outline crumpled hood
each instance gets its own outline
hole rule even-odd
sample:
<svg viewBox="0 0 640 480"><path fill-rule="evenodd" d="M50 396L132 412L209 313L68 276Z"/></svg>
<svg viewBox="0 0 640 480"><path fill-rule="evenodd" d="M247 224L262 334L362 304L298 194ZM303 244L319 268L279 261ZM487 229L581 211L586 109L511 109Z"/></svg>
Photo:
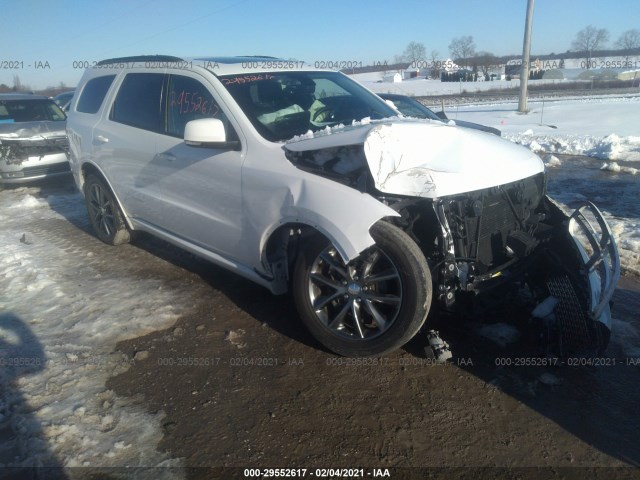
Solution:
<svg viewBox="0 0 640 480"><path fill-rule="evenodd" d="M10 139L29 139L33 137L43 138L42 137L48 138L54 136L62 136L66 135L66 121L35 121L29 122L6 123L0 122L0 142L3 138Z"/></svg>
<svg viewBox="0 0 640 480"><path fill-rule="evenodd" d="M525 148L502 138L481 132L430 121L394 121L364 125L308 138L301 138L284 146L292 152L312 151L349 145L363 144L365 157L378 190L385 193L433 198L478 190L523 179L544 171L544 166L540 158Z"/></svg>

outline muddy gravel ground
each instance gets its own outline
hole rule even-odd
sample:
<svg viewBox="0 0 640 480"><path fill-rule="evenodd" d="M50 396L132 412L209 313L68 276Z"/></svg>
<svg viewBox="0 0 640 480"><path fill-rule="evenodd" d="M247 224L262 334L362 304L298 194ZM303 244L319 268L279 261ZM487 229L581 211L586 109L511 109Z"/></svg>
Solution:
<svg viewBox="0 0 640 480"><path fill-rule="evenodd" d="M377 359L342 359L324 351L299 324L289 299L275 297L250 283L163 248L166 265L163 275L180 279L193 291L194 305L172 329L118 344L118 349L131 357L146 357L127 372L110 380L107 385L119 395L138 396L150 411L165 411L165 436L159 447L186 459L186 467L278 467L325 468L365 466L383 468L418 467L599 467L594 471L612 479L612 471L600 467L626 467L640 463L637 406L640 395L636 386L640 365L632 365L617 352L607 354L617 364L596 368L560 366L541 368L496 365L528 356L517 344L503 350L474 335L472 325L446 326L456 318L433 318L453 348L454 360L448 365L434 365L424 357L424 334L396 353ZM630 319L639 304L638 282L623 280L616 295L616 316ZM210 478L207 468L191 470L192 478ZM157 256L160 247L149 248Z"/></svg>
<svg viewBox="0 0 640 480"><path fill-rule="evenodd" d="M106 387L122 397L134 400L150 412L163 412L163 439L157 448L175 458L184 458L187 478L245 478L245 468L302 468L295 476L334 478L346 473L368 478L388 472L391 478L559 478L639 478L640 452L640 388L640 360L624 354L623 344L612 342L601 367L559 365L534 367L517 364L535 353L525 338L504 348L474 333L478 324L433 311L427 323L440 330L455 355L447 365L436 365L425 357L426 337L424 331L399 351L377 359L344 359L325 351L300 324L289 296L273 296L266 290L154 238L142 234L130 245L106 249L90 232L86 220L76 215L41 226L50 239L62 239L93 253L94 262L103 257L104 268L122 268L128 279L158 278L166 288L181 293L180 319L171 328L118 343L116 350L132 360L130 369L108 380ZM625 276L614 296L614 317L639 327L640 281ZM485 314L492 321L507 321L519 315L513 308ZM124 473L106 471L92 478L116 478ZM360 468L353 473L321 469ZM66 191L71 187L64 183L50 188Z"/></svg>

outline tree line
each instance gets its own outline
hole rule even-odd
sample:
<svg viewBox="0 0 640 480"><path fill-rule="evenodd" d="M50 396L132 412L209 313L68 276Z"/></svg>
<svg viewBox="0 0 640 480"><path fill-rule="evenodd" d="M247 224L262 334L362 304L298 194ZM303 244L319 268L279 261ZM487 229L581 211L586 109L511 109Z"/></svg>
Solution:
<svg viewBox="0 0 640 480"><path fill-rule="evenodd" d="M623 56L627 57L640 54L640 29L633 29L623 32L613 44L614 49L606 50L610 35L608 29L598 28L592 25L588 26L577 32L569 50L563 54L535 55L542 60L550 58L558 59L577 58L587 58L586 65L590 66L592 58L599 56ZM518 55L497 56L490 52L477 50L473 36L460 36L452 39L448 47L450 56L456 64L466 69L470 68L477 73L481 73L486 76L491 68L505 63ZM407 46L401 55L394 56L393 65L418 65L425 63L431 66L430 73L433 78L441 78L441 69L437 67L442 59L440 54L437 50L433 50L428 54L424 44L413 40Z"/></svg>

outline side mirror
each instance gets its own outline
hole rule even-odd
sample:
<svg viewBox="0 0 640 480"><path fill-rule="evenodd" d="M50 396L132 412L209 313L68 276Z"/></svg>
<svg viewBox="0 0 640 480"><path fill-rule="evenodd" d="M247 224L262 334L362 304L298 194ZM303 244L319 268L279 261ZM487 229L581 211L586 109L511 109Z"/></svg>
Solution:
<svg viewBox="0 0 640 480"><path fill-rule="evenodd" d="M213 118L203 118L190 121L185 125L184 137L184 141L187 145L197 147L223 149L240 150L240 141L227 141L224 124L221 120Z"/></svg>

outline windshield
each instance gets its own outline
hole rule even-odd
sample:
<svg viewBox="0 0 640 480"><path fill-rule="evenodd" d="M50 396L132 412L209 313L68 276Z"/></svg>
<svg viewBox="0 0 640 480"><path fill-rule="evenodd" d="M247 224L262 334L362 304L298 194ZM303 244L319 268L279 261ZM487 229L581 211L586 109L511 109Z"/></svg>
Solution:
<svg viewBox="0 0 640 480"><path fill-rule="evenodd" d="M396 112L381 99L347 77L337 72L314 71L310 72L286 72L221 76L220 79L261 135L271 141L282 141L309 131L317 131L327 127L340 124L348 125L368 117L373 120L395 116Z"/></svg>
<svg viewBox="0 0 640 480"><path fill-rule="evenodd" d="M45 99L23 100L0 100L0 123L14 123L38 121L64 121L66 117L62 110L51 100Z"/></svg>

